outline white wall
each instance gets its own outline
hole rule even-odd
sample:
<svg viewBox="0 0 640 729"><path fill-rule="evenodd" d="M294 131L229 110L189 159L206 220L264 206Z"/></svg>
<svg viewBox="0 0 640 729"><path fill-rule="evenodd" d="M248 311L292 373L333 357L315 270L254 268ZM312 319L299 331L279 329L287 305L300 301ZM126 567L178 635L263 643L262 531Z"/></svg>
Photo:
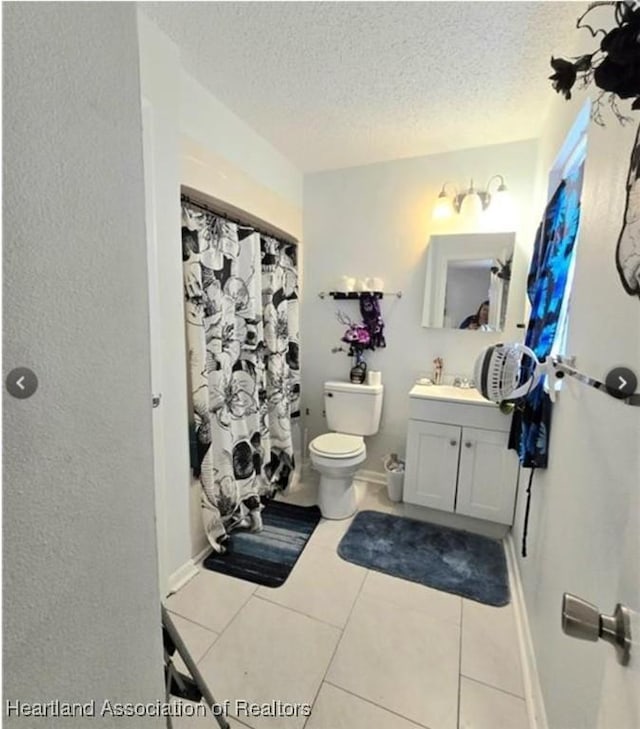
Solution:
<svg viewBox="0 0 640 729"><path fill-rule="evenodd" d="M158 264L162 297L161 321L164 347L162 366L164 380L162 384L167 470L165 480L166 536L168 573L178 570L192 556L198 554L207 544L201 522L199 499L199 484L191 479L188 452L188 418L180 227L180 185L197 190L203 199L218 200L245 211L296 238L302 234L302 176L292 164L183 70L178 47L145 16L143 9L138 11L140 40L142 96L149 103L157 131L153 174L159 249Z"/></svg>
<svg viewBox="0 0 640 729"><path fill-rule="evenodd" d="M603 671L612 648L567 638L561 633L560 610L562 593L569 590L610 612L618 600L640 610L638 565L638 515L637 496L640 480L640 412L574 382L567 382L554 409L548 470L535 476L529 533L529 556L519 562L550 729L591 729L597 726ZM640 302L623 292L614 263L615 248L623 218L624 192L635 125L624 128L610 115L605 129L590 124L573 295L569 319L568 353L576 355L579 369L601 379L612 366L625 365L640 371ZM571 104L560 100L554 105L541 145L542 168L549 171L585 96L578 92ZM635 565L626 564L626 579L623 570L624 533L635 534ZM513 535L520 546L525 495L521 490ZM627 708L626 719L605 726L628 729L638 726L639 716L632 718ZM622 591L623 584L634 584L627 594ZM631 695L620 705L630 707ZM540 183L546 188L546 175Z"/></svg>
<svg viewBox="0 0 640 729"><path fill-rule="evenodd" d="M20 365L32 367L39 378L39 390L27 401L4 397L3 591L4 699L90 701L107 699L153 702L164 697L154 516L149 365L149 347L140 106L135 12L130 4L12 4L4 6L4 370ZM134 727L140 720L119 718L73 719L73 726ZM48 727L70 727L68 718L41 720ZM7 719L8 726L33 726L33 720ZM144 726L163 727L165 720L149 718Z"/></svg>
<svg viewBox="0 0 640 729"><path fill-rule="evenodd" d="M183 70L181 76L180 118L182 135L202 146L210 153L217 153L237 169L242 170L252 178L254 183L270 190L299 207L302 203L302 176L295 166L276 150L254 129L225 106L199 83Z"/></svg>
<svg viewBox="0 0 640 729"><path fill-rule="evenodd" d="M432 373L434 357L444 358L444 374L471 375L475 357L484 346L506 337L522 337L514 325L522 320L524 305L524 279L534 232L531 200L536 193L537 143L533 140L312 174L305 177L304 200L304 246L305 293L302 308L302 331L315 333L306 338L302 350L302 381L304 405L310 412L306 419L310 439L327 428L322 413L322 383L325 379L347 379L351 362L345 353L332 354L330 349L338 344L344 328L336 319L337 309L359 317L357 302L333 302L330 298L320 299L317 293L328 290L341 274L382 277L387 291L403 291L401 300L389 295L382 302L387 348L368 355L369 368L381 370L386 390L380 434L367 439L368 457L365 468L381 472L381 456L390 451L404 452L408 410L408 393L417 376ZM513 289L505 334L429 329L421 327L427 245L431 234L516 231ZM443 182L452 180L459 186L467 186L472 175L478 187L496 173L504 174L515 204L513 220L499 221L489 216L474 228L458 216L447 222L434 223L430 214Z"/></svg>

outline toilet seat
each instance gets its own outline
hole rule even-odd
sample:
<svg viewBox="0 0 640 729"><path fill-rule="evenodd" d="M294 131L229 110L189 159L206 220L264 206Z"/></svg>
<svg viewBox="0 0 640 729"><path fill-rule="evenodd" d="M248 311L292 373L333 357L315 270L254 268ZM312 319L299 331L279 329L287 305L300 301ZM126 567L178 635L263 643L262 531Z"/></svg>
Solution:
<svg viewBox="0 0 640 729"><path fill-rule="evenodd" d="M344 459L353 457L361 453L365 448L364 440L361 436L357 436L333 432L321 435L312 440L309 447L311 451L325 458Z"/></svg>

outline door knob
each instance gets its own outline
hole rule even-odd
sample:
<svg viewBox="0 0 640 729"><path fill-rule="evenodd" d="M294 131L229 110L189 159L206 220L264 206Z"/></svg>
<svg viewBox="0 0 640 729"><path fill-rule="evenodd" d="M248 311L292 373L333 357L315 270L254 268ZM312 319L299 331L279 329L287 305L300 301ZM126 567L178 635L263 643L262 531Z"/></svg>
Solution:
<svg viewBox="0 0 640 729"><path fill-rule="evenodd" d="M612 615L601 614L597 607L576 596L565 592L562 603L562 630L569 636L594 642L601 638L615 646L618 656L618 660L623 666L629 662L631 646L630 610L618 602Z"/></svg>
<svg viewBox="0 0 640 729"><path fill-rule="evenodd" d="M453 439L450 440L450 444L451 446L455 446L457 445L457 441Z"/></svg>
<svg viewBox="0 0 640 729"><path fill-rule="evenodd" d="M468 441L466 442L465 443L465 447L468 448L472 448L473 444L472 442Z"/></svg>

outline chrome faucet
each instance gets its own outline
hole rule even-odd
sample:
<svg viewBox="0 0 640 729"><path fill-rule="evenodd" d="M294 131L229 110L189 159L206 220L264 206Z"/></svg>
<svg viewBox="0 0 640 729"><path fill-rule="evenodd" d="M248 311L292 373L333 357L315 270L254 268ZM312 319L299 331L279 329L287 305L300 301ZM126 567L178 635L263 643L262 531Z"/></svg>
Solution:
<svg viewBox="0 0 640 729"><path fill-rule="evenodd" d="M453 386L463 389L469 389L474 387L474 382L467 377L460 377L455 377L453 382Z"/></svg>

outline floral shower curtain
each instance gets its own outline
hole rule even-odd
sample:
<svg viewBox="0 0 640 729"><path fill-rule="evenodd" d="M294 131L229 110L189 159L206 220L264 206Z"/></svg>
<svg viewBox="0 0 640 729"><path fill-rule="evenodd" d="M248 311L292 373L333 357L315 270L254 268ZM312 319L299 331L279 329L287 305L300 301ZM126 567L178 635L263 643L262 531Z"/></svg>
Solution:
<svg viewBox="0 0 640 729"><path fill-rule="evenodd" d="M200 479L204 527L211 546L222 552L230 531L237 527L262 528L260 513L264 502L288 487L293 471L292 418L298 417L300 400L297 247L183 201L182 208L182 240L187 341L192 409L193 467Z"/></svg>

